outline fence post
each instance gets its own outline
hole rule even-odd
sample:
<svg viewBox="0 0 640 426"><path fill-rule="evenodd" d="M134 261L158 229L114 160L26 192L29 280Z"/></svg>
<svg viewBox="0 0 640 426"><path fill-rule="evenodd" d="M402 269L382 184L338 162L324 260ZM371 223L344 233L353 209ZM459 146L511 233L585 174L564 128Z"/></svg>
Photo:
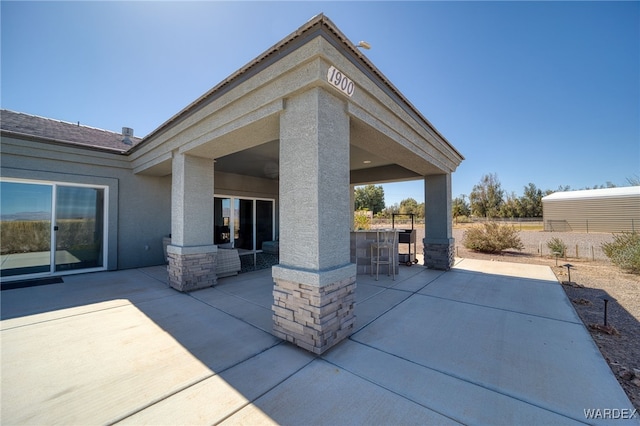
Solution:
<svg viewBox="0 0 640 426"><path fill-rule="evenodd" d="M589 231L588 218L586 221L586 232L589 233Z"/></svg>
<svg viewBox="0 0 640 426"><path fill-rule="evenodd" d="M575 247L576 249L576 258L579 258L579 250L578 250L579 248L577 243Z"/></svg>
<svg viewBox="0 0 640 426"><path fill-rule="evenodd" d="M595 261L595 257L594 248L593 244L590 245L591 249L591 253L592 261Z"/></svg>

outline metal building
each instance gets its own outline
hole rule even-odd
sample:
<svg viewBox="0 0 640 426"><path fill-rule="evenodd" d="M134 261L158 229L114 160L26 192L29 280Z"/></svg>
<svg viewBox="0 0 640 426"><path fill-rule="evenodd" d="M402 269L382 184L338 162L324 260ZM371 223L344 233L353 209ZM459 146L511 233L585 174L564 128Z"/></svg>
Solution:
<svg viewBox="0 0 640 426"><path fill-rule="evenodd" d="M544 227L544 231L606 232L635 232L640 231L640 186L556 192L542 198Z"/></svg>

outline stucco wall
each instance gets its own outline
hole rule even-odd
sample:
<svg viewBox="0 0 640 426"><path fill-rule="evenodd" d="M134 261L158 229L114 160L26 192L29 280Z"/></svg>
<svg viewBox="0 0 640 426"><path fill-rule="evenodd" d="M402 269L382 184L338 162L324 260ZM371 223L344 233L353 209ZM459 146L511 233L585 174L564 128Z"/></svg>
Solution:
<svg viewBox="0 0 640 426"><path fill-rule="evenodd" d="M133 175L128 158L120 155L5 137L1 139L2 153L0 164L2 177L48 181L98 185L103 185L109 187L108 232L108 269L122 269L163 264L162 236L170 233L171 225L171 177L158 177Z"/></svg>

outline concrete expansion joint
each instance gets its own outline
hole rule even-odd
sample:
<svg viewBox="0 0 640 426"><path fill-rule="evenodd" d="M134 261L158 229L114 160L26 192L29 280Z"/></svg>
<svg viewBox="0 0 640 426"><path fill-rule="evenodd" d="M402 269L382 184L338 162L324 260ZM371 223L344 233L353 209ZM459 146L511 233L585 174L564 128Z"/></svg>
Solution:
<svg viewBox="0 0 640 426"><path fill-rule="evenodd" d="M537 318L569 324L584 325L581 320L575 321L570 321L568 320L530 313L493 306L466 301L448 298L449 297L436 296L432 294L422 294L423 296L441 300L445 300L450 302L463 304L499 311L504 312L511 313L522 316L529 316Z"/></svg>

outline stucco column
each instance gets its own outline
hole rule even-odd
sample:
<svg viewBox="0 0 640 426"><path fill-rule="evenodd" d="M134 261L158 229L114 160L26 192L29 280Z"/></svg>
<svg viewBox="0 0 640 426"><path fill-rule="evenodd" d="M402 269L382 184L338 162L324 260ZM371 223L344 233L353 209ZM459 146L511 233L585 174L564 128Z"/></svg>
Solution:
<svg viewBox="0 0 640 426"><path fill-rule="evenodd" d="M343 101L321 88L315 88L287 100L286 108L280 117L280 263L272 269L274 281L274 334L314 353L321 353L350 335L355 324L354 307L356 268L350 261L350 224L352 219L349 174L349 121Z"/></svg>
<svg viewBox="0 0 640 426"><path fill-rule="evenodd" d="M171 244L167 247L168 261L169 284L174 288L180 291L190 291L215 285L216 281L216 258L217 246L213 245L213 224L214 164L213 160L176 153L174 153L172 164L172 209Z"/></svg>
<svg viewBox="0 0 640 426"><path fill-rule="evenodd" d="M454 258L455 242L452 233L451 190L451 174L438 174L424 177L425 197L425 226L424 251L424 258L425 266L431 268L444 270L448 270L454 265Z"/></svg>
<svg viewBox="0 0 640 426"><path fill-rule="evenodd" d="M351 214L350 227L350 231L353 231L355 227L355 185L350 185L350 204Z"/></svg>

